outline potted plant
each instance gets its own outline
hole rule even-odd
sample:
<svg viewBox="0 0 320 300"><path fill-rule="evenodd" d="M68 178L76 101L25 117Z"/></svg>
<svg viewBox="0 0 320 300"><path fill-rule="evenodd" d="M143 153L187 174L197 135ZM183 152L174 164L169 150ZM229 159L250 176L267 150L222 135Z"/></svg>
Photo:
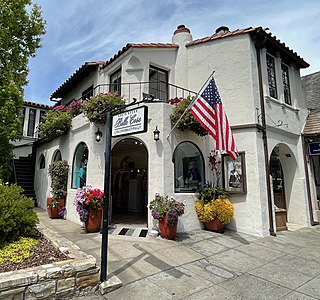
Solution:
<svg viewBox="0 0 320 300"><path fill-rule="evenodd" d="M166 196L162 196L157 192L154 199L150 203L149 207L151 211L152 218L159 220L159 228L160 234L163 238L170 239L174 238L176 235L178 221L178 217L184 215L184 209L185 205L181 202L176 201L173 197Z"/></svg>
<svg viewBox="0 0 320 300"><path fill-rule="evenodd" d="M208 133L201 125L192 114L190 111L186 113L185 113L182 118L177 125L177 127L180 131L184 132L188 132L190 131L195 133L200 136L204 136L208 134ZM176 124L191 102L195 98L190 96L185 99L183 98L175 98L170 100L169 103L173 104L174 108L170 116L170 121L171 119L172 124Z"/></svg>
<svg viewBox="0 0 320 300"><path fill-rule="evenodd" d="M106 120L107 108L109 106L121 108L125 106L125 100L117 93L101 93L83 102L82 107L84 114L89 120L89 121L93 123L98 127L105 124Z"/></svg>
<svg viewBox="0 0 320 300"><path fill-rule="evenodd" d="M76 194L74 200L74 205L79 215L81 221L85 223L86 232L90 233L91 232L96 232L100 230L102 215L103 201L104 193L99 189L88 185L81 188L77 189Z"/></svg>
<svg viewBox="0 0 320 300"><path fill-rule="evenodd" d="M39 124L39 136L41 136L44 140L48 142L60 136L64 135L68 132L71 127L72 119L70 113L64 110L64 106L59 106L54 109L49 111L45 116L43 122Z"/></svg>
<svg viewBox="0 0 320 300"><path fill-rule="evenodd" d="M229 224L234 215L234 206L227 197L226 199L227 194L225 190L218 187L205 187L199 191L199 198L195 204L195 210L198 217L200 221L204 222L207 229L209 230L221 232L224 228L224 224Z"/></svg>
<svg viewBox="0 0 320 300"><path fill-rule="evenodd" d="M47 203L48 213L50 218L59 218L64 217L65 213L65 202L67 194L67 184L69 167L68 162L64 160L53 162L53 163L49 165L49 174L51 178L51 188L52 198L47 198Z"/></svg>

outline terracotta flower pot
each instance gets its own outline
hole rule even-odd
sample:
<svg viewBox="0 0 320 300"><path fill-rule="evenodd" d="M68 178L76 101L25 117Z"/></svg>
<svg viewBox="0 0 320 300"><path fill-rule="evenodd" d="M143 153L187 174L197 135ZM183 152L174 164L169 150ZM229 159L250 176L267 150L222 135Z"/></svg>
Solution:
<svg viewBox="0 0 320 300"><path fill-rule="evenodd" d="M166 239L171 239L175 238L177 230L177 224L173 227L169 227L167 223L166 222L166 217L165 214L161 220L159 220L159 229L161 237L165 238Z"/></svg>
<svg viewBox="0 0 320 300"><path fill-rule="evenodd" d="M87 220L85 223L86 232L89 233L98 232L100 229L102 217L102 211L95 212L91 212L89 209L89 215Z"/></svg>
<svg viewBox="0 0 320 300"><path fill-rule="evenodd" d="M55 219L62 218L62 215L61 217L60 213L63 209L65 206L65 199L59 199L59 205L55 207L50 207L51 203L54 201L53 198L47 198L47 208L48 214L50 218Z"/></svg>
<svg viewBox="0 0 320 300"><path fill-rule="evenodd" d="M224 230L224 224L217 218L215 218L215 219L209 222L205 222L205 225L208 230L218 232L223 232Z"/></svg>

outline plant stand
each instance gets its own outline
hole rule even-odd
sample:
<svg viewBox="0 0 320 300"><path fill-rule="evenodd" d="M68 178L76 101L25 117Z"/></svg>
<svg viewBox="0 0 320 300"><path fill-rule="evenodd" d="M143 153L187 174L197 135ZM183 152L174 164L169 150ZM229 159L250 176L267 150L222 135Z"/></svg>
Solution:
<svg viewBox="0 0 320 300"><path fill-rule="evenodd" d="M159 226L160 236L166 239L174 239L176 235L177 229L177 224L173 227L168 226L168 225L166 222L166 217L165 214L161 220L159 220Z"/></svg>
<svg viewBox="0 0 320 300"><path fill-rule="evenodd" d="M224 224L217 218L215 218L215 219L209 222L205 222L205 225L208 230L216 232L223 232L224 230Z"/></svg>
<svg viewBox="0 0 320 300"><path fill-rule="evenodd" d="M98 211L97 214L94 213L89 210L89 215L87 220L85 223L86 232L89 233L98 232L100 229L102 217L102 211Z"/></svg>

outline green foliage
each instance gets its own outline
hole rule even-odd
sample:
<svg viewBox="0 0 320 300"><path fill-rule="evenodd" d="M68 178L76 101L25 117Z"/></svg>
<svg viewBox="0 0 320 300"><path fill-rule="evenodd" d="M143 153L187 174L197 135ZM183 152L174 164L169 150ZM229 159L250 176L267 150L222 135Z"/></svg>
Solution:
<svg viewBox="0 0 320 300"><path fill-rule="evenodd" d="M100 94L96 96L92 97L84 102L83 101L82 108L84 113L87 118L98 127L100 125L104 125L106 121L107 107L114 107L122 108L125 104L125 100L117 93L107 93L105 94Z"/></svg>
<svg viewBox="0 0 320 300"><path fill-rule="evenodd" d="M11 185L11 186L0 184L0 242L7 242L16 240L20 237L29 235L34 233L38 218L35 212L33 211L34 203L32 199L27 197L22 194L22 189L16 185Z"/></svg>
<svg viewBox="0 0 320 300"><path fill-rule="evenodd" d="M8 168L12 152L12 148L7 146L10 140L15 140L21 137L20 131L21 125L20 117L23 100L23 87L27 82L28 67L29 57L34 57L37 49L40 47L40 38L45 32L44 25L45 23L41 16L41 12L39 7L31 4L31 0L1 0L0 9L0 85L0 145L2 145L3 153L1 150L0 166L0 179L6 181L10 170Z"/></svg>
<svg viewBox="0 0 320 300"><path fill-rule="evenodd" d="M188 132L190 131L195 133L200 136L204 136L208 134L207 132L195 118L190 111L184 114L184 115L177 125L177 127L180 131L184 132ZM188 97L185 99L178 99L178 101L175 101L174 108L172 114L170 115L170 119L172 123L172 124L176 124L181 116L185 111L191 102L194 98L195 97Z"/></svg>
<svg viewBox="0 0 320 300"><path fill-rule="evenodd" d="M39 126L39 133L41 137L47 141L50 141L56 138L65 134L70 130L72 121L72 117L68 112L56 110L52 110L48 112L44 118L44 122L42 122Z"/></svg>
<svg viewBox="0 0 320 300"><path fill-rule="evenodd" d="M209 202L212 200L223 198L226 198L228 195L227 191L225 189L218 187L206 187L198 190L199 195L199 199L204 201L205 202Z"/></svg>
<svg viewBox="0 0 320 300"><path fill-rule="evenodd" d="M49 173L51 177L51 184L53 199L54 200L51 204L50 207L57 207L59 204L59 199L61 199L66 198L67 194L67 185L69 166L67 161L63 160L59 161L56 161L49 165Z"/></svg>
<svg viewBox="0 0 320 300"><path fill-rule="evenodd" d="M33 238L21 237L18 241L10 243L4 242L0 243L0 264L7 262L20 263L31 256L32 252L31 250L38 244L38 240L37 240Z"/></svg>

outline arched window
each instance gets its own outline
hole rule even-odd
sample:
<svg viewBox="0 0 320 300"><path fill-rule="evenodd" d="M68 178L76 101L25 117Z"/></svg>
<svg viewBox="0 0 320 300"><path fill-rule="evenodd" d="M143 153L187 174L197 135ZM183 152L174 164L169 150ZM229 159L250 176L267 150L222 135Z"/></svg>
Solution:
<svg viewBox="0 0 320 300"><path fill-rule="evenodd" d="M53 162L59 161L63 159L62 158L61 152L59 149L55 151L53 157Z"/></svg>
<svg viewBox="0 0 320 300"><path fill-rule="evenodd" d="M202 154L198 147L194 144L190 142L181 142L176 148L174 152L173 158L174 168L174 175L175 193L185 193L196 192L197 189L203 186L204 180L204 162Z"/></svg>
<svg viewBox="0 0 320 300"><path fill-rule="evenodd" d="M76 148L73 160L73 169L72 176L73 174L72 181L72 188L80 188L86 185L87 161L88 163L88 148L86 144L82 142Z"/></svg>
<svg viewBox="0 0 320 300"><path fill-rule="evenodd" d="M45 158L43 154L41 154L39 161L39 169L44 169L45 167Z"/></svg>

